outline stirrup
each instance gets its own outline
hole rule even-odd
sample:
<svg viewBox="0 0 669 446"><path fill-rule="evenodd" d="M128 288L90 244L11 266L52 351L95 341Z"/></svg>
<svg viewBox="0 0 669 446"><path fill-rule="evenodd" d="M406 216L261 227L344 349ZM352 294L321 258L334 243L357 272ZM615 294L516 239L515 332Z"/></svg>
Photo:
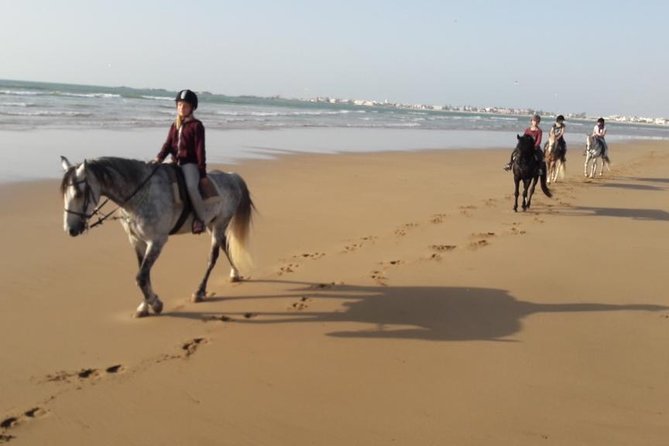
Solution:
<svg viewBox="0 0 669 446"><path fill-rule="evenodd" d="M197 218L194 218L192 224L192 233L195 234L200 234L205 231L206 227L203 221Z"/></svg>

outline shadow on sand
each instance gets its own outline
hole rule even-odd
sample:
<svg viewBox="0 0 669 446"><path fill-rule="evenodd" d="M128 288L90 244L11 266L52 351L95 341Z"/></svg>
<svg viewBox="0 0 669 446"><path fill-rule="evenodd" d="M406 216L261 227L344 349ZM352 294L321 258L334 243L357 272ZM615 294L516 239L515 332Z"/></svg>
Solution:
<svg viewBox="0 0 669 446"><path fill-rule="evenodd" d="M665 191L667 186L662 186L643 184L624 183L618 182L610 182L608 183L599 184L596 186L603 188L616 188L629 190L648 191Z"/></svg>
<svg viewBox="0 0 669 446"><path fill-rule="evenodd" d="M480 340L514 342L509 337L520 332L522 318L539 313L572 313L626 311L669 311L669 307L643 304L617 305L589 303L554 304L539 304L517 300L503 290L484 288L436 287L400 287L337 285L284 281L258 281L292 287L284 294L247 297L216 297L208 299L210 303L236 300L251 301L258 299L282 298L309 299L302 311L262 312L253 312L253 305L249 305L249 313L182 312L165 313L166 317L206 320L218 320L252 324L339 323L358 323L366 325L359 330L329 332L329 336L344 338L370 338L411 339L431 341L463 341ZM335 299L342 301L344 310L321 312L314 310L321 299Z"/></svg>
<svg viewBox="0 0 669 446"><path fill-rule="evenodd" d="M637 220L660 221L669 221L669 212L660 209L622 208L588 207L578 206L573 206L560 211L561 214L573 216L593 216L608 217L629 218Z"/></svg>

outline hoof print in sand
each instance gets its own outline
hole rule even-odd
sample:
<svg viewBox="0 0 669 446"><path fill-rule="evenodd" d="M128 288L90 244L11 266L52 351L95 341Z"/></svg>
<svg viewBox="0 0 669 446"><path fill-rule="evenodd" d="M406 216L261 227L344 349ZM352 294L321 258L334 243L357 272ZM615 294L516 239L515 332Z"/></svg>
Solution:
<svg viewBox="0 0 669 446"><path fill-rule="evenodd" d="M520 228L519 225L519 223L513 222L512 225L511 230L512 234L519 235L527 234L525 230Z"/></svg>
<svg viewBox="0 0 669 446"><path fill-rule="evenodd" d="M288 265L281 266L279 270L278 275L281 275L289 273L293 273L300 266L296 264L288 264Z"/></svg>
<svg viewBox="0 0 669 446"><path fill-rule="evenodd" d="M446 218L446 214L435 214L430 218L430 222L434 224L439 224L443 223L444 219Z"/></svg>
<svg viewBox="0 0 669 446"><path fill-rule="evenodd" d="M454 250L457 246L456 245L440 244L435 244L430 246L430 249L437 252L445 252Z"/></svg>
<svg viewBox="0 0 669 446"><path fill-rule="evenodd" d="M313 253L304 253L300 255L296 256L294 256L294 258L299 259L299 258L315 260L322 258L326 254L324 253L319 252L315 252Z"/></svg>
<svg viewBox="0 0 669 446"><path fill-rule="evenodd" d="M344 253L347 253L356 251L361 248L366 244L369 242L373 242L377 237L373 236L367 236L360 238L359 242L355 242L347 244L344 248Z"/></svg>
<svg viewBox="0 0 669 446"><path fill-rule="evenodd" d="M384 286L387 286L385 282L388 279L386 278L383 272L374 270L376 271L371 272L370 278L374 279L376 282Z"/></svg>
<svg viewBox="0 0 669 446"><path fill-rule="evenodd" d="M117 374L123 370L123 366L119 364L115 364L102 370L94 368L85 368L75 372L61 371L46 376L46 382L71 382L71 380L75 378L79 381L84 381L89 380L103 376L105 374Z"/></svg>
<svg viewBox="0 0 669 446"><path fill-rule="evenodd" d="M48 412L40 407L34 407L17 416L9 416L0 421L0 427L3 431L0 435L0 444L7 443L16 438L16 437L7 433L7 431L22 423L39 417L44 415Z"/></svg>
<svg viewBox="0 0 669 446"><path fill-rule="evenodd" d="M310 288L315 289L329 289L334 287L338 285L338 284L339 283L331 282L329 283L320 283L312 285ZM341 281L339 284L342 284Z"/></svg>
<svg viewBox="0 0 669 446"><path fill-rule="evenodd" d="M200 345L205 343L208 341L204 338L195 338L188 342L183 344L181 348L184 352L184 357L188 358L196 352Z"/></svg>
<svg viewBox="0 0 669 446"><path fill-rule="evenodd" d="M403 225L399 228L394 231L394 235L401 237L406 235L408 231L409 230L418 226L418 224L416 223L408 223Z"/></svg>
<svg viewBox="0 0 669 446"><path fill-rule="evenodd" d="M13 427L18 424L19 421L17 417L10 417L6 418L0 422L0 428L4 429L8 429Z"/></svg>
<svg viewBox="0 0 669 446"><path fill-rule="evenodd" d="M470 205L468 206L461 206L459 207L460 211L461 214L465 216L470 216L472 215L472 211L477 209L476 206Z"/></svg>
<svg viewBox="0 0 669 446"><path fill-rule="evenodd" d="M293 303L289 308L289 310L297 311L301 311L307 308L308 308L308 303L312 300L306 296L302 296L298 301Z"/></svg>
<svg viewBox="0 0 669 446"><path fill-rule="evenodd" d="M488 239L496 236L495 232L487 232L481 233L472 234L471 237L479 240L472 241L469 245L470 249L475 249L487 246L491 243L488 240Z"/></svg>

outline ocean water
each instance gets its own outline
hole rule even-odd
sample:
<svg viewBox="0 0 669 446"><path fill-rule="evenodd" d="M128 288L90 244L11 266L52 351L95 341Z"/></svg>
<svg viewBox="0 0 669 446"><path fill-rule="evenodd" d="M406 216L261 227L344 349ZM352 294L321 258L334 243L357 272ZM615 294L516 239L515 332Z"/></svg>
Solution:
<svg viewBox="0 0 669 446"><path fill-rule="evenodd" d="M207 151L209 161L227 163L242 159L271 156L284 152L322 152L466 148L513 147L516 135L528 126L528 116L518 116L400 108L389 105L370 106L277 98L237 97L198 91L200 105L196 113L207 129ZM175 91L0 80L0 131L5 142L0 150L0 181L57 175L45 166L63 152L77 161L81 158L112 155L151 159L158 150L175 115L174 99ZM609 141L640 138L669 139L669 127L607 123ZM566 138L568 145L582 145L584 135L592 130L594 120L569 120ZM547 129L554 119L546 117L542 128ZM42 162L45 168L35 168Z"/></svg>

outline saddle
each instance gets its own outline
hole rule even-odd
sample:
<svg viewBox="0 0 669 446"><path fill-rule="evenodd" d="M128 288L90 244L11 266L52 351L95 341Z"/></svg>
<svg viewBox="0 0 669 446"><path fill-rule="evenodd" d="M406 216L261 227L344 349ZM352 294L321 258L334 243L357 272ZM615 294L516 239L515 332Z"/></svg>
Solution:
<svg viewBox="0 0 669 446"><path fill-rule="evenodd" d="M178 165L171 163L169 164L164 164L167 170L170 181L174 203L183 205L182 211L174 226L169 233L171 235L177 233L181 228L193 210L192 204L188 193L184 173ZM216 185L207 177L200 180L199 187L199 191L205 204L209 201L219 200L221 195Z"/></svg>

